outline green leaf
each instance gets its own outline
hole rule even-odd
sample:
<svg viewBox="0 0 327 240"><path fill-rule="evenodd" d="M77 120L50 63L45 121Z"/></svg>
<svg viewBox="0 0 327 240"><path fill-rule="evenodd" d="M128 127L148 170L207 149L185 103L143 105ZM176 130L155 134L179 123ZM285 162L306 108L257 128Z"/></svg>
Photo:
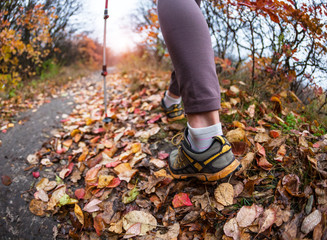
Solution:
<svg viewBox="0 0 327 240"><path fill-rule="evenodd" d="M62 196L59 201L59 206L63 206L65 205L78 203L78 200L72 198L67 194L66 194Z"/></svg>
<svg viewBox="0 0 327 240"><path fill-rule="evenodd" d="M123 196L123 200L122 200L124 204L127 204L133 202L139 194L139 192L136 186L126 194Z"/></svg>
<svg viewBox="0 0 327 240"><path fill-rule="evenodd" d="M58 185L60 184L64 184L64 182L60 177L56 175L56 181Z"/></svg>

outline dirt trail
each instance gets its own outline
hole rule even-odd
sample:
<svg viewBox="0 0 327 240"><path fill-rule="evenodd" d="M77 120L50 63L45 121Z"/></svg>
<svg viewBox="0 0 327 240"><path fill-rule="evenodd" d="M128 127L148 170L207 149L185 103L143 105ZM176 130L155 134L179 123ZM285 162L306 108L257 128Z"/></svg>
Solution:
<svg viewBox="0 0 327 240"><path fill-rule="evenodd" d="M35 113L31 110L22 114L17 118L17 122L23 120L23 125L16 124L14 128L9 129L6 134L0 132L0 138L2 142L0 149L0 161L1 165L0 172L0 176L7 175L12 178L12 184L8 186L0 184L0 239L25 239L52 239L53 233L53 227L56 224L52 218L40 218L35 216L29 211L28 204L24 199L30 194L26 192L30 187L31 183L35 182L32 173L33 169L24 171L29 165L26 160L27 156L34 153L41 148L42 144L51 136L51 130L58 128L63 114L68 114L72 111L74 104L71 96L52 99L51 102L41 105Z"/></svg>

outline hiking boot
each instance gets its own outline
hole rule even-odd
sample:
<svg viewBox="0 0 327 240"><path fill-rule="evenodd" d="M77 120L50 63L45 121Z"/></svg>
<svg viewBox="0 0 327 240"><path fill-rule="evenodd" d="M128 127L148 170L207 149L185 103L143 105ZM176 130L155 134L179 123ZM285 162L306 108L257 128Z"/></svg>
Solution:
<svg viewBox="0 0 327 240"><path fill-rule="evenodd" d="M172 105L168 109L166 106L164 102L164 101L163 97L161 101L161 106L163 110L167 117L168 122L170 122L180 120L184 118L183 108L181 104L182 103Z"/></svg>
<svg viewBox="0 0 327 240"><path fill-rule="evenodd" d="M177 179L185 179L190 177L194 177L202 181L216 181L220 179L224 178L228 176L234 172L240 169L241 165L239 161L235 159L234 155L231 150L231 146L227 140L224 136L215 136L212 144L206 151L198 153L193 151L187 138L188 131L187 127L184 134L184 138L181 142L179 148L171 152L169 159L169 169L173 177Z"/></svg>

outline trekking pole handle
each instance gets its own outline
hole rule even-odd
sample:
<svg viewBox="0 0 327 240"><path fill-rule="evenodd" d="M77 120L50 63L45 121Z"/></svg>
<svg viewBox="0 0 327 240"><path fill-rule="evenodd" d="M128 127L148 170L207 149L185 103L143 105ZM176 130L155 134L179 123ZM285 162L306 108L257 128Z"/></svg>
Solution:
<svg viewBox="0 0 327 240"><path fill-rule="evenodd" d="M106 0L105 3L104 17L104 19L105 19L109 18L108 11L108 0Z"/></svg>
<svg viewBox="0 0 327 240"><path fill-rule="evenodd" d="M103 51L103 66L101 75L105 77L107 74L106 57L106 21L109 17L108 12L108 0L105 1L104 19L104 34Z"/></svg>

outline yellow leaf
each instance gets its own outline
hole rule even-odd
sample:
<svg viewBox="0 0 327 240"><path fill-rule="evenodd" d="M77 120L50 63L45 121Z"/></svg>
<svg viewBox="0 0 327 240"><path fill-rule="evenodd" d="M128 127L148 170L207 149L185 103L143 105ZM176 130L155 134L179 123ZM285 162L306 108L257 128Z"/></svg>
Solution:
<svg viewBox="0 0 327 240"><path fill-rule="evenodd" d="M75 214L77 218L82 225L84 225L84 216L83 212L78 204L75 204L74 211Z"/></svg>
<svg viewBox="0 0 327 240"><path fill-rule="evenodd" d="M139 152L140 150L141 152L141 143L134 143L131 148L132 148L132 152L135 153Z"/></svg>
<svg viewBox="0 0 327 240"><path fill-rule="evenodd" d="M129 163L124 163L120 164L116 167L114 169L118 174L123 173L123 172L132 170L132 169Z"/></svg>
<svg viewBox="0 0 327 240"><path fill-rule="evenodd" d="M77 134L81 132L80 131L79 129L74 129L71 133L72 138L73 137Z"/></svg>
<svg viewBox="0 0 327 240"><path fill-rule="evenodd" d="M98 182L98 186L96 187L100 188L103 188L107 186L115 177L110 175L100 175L99 178Z"/></svg>
<svg viewBox="0 0 327 240"><path fill-rule="evenodd" d="M243 129L239 128L237 128L237 129L229 131L226 135L226 139L227 138L229 142L237 142L245 140L245 131Z"/></svg>

